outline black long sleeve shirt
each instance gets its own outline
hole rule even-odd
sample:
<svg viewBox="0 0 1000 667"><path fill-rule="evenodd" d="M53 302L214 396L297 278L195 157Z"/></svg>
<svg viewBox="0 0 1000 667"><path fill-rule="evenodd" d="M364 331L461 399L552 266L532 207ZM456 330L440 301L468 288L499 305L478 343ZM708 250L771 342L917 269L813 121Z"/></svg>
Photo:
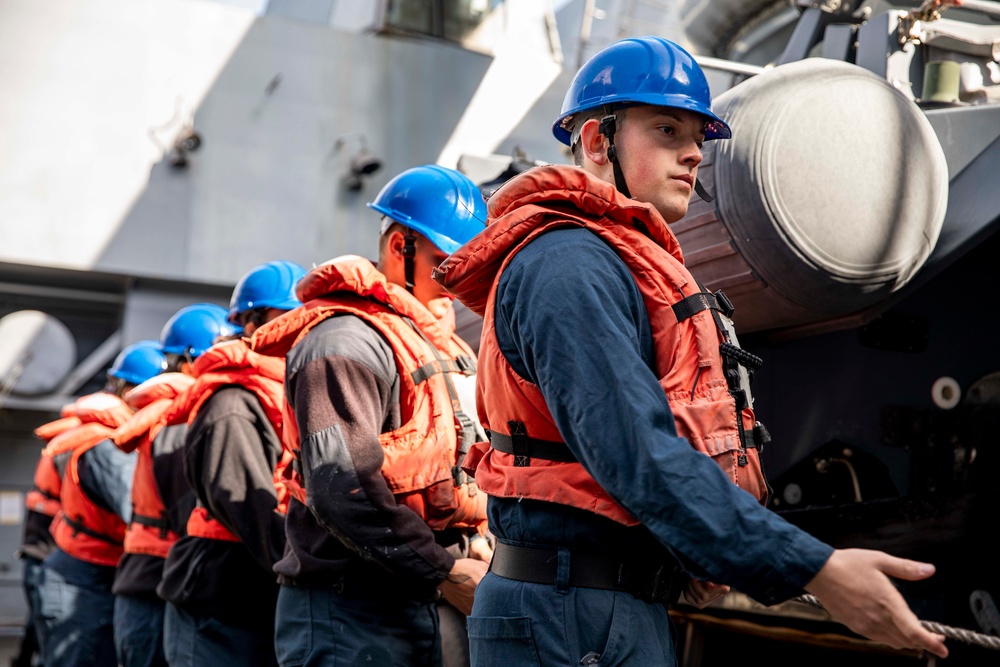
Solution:
<svg viewBox="0 0 1000 667"><path fill-rule="evenodd" d="M273 481L273 471L281 455L282 445L258 400L252 392L238 386L221 388L207 399L189 429L184 448L185 476L201 507L215 520L239 538L239 543L185 535L174 545L169 552L159 595L173 603L233 624L267 626L272 623L277 590L276 577L272 569L285 550L284 517L275 511L278 503Z"/></svg>
<svg viewBox="0 0 1000 667"><path fill-rule="evenodd" d="M378 332L358 318L346 315L331 318L314 327L286 358L286 396L294 411L300 433L301 469L307 493L307 505L292 500L286 524L287 546L285 556L274 568L283 584L330 587L345 589L357 586L360 593L416 598L430 597L455 562L420 516L396 501L381 472L383 454L378 435L400 427L399 376L393 352Z"/></svg>

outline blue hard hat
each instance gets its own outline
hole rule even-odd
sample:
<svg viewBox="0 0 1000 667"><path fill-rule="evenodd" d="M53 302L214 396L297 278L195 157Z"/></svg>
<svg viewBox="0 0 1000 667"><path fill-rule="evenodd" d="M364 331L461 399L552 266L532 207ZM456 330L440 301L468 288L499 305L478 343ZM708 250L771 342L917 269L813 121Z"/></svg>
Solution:
<svg viewBox="0 0 1000 667"><path fill-rule="evenodd" d="M732 136L728 125L711 111L711 94L705 75L696 61L687 51L671 41L658 37L647 36L620 40L597 53L583 65L574 78L564 100L561 113L553 125L553 133L558 140L569 146L571 142L571 132L566 125L574 114L610 105L640 104L684 109L700 114L706 118L706 139L726 139Z"/></svg>
<svg viewBox="0 0 1000 667"><path fill-rule="evenodd" d="M142 340L124 348L115 359L107 374L112 377L137 385L165 371L167 367L167 362L159 342L154 340Z"/></svg>
<svg viewBox="0 0 1000 667"><path fill-rule="evenodd" d="M301 305L295 293L296 284L307 273L304 268L292 262L278 260L259 265L247 272L237 283L231 298L228 314L228 321L233 324L237 324L237 319L240 314L249 310L261 308L273 308L286 311L294 309Z"/></svg>
<svg viewBox="0 0 1000 667"><path fill-rule="evenodd" d="M161 331L160 340L164 354L188 355L192 359L198 357L211 347L218 338L230 336L241 331L241 328L227 322L227 309L214 304L198 303L179 309L167 322Z"/></svg>
<svg viewBox="0 0 1000 667"><path fill-rule="evenodd" d="M461 172L436 165L426 165L406 170L388 182L368 206L389 218L383 226L383 233L393 220L423 235L444 253L451 254L485 228L487 217L487 209L480 188Z"/></svg>

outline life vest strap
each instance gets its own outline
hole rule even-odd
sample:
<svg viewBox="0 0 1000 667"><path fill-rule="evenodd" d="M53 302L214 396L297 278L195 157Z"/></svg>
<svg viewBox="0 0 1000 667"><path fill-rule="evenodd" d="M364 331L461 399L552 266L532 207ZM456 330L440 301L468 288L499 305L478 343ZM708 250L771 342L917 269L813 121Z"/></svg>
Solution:
<svg viewBox="0 0 1000 667"><path fill-rule="evenodd" d="M527 466L529 458L534 458L569 463L579 462L565 443L543 440L527 436L522 422L508 422L512 427L512 436L490 430L486 431L491 447L495 450L515 456L515 467ZM756 448L759 452L763 451L765 445L771 441L770 433L762 422L756 421L752 430L747 438L746 448Z"/></svg>
<svg viewBox="0 0 1000 667"><path fill-rule="evenodd" d="M695 293L672 305L672 309L678 322L685 320L698 313L707 310L712 310L720 312L730 318L735 308L721 290L714 293L703 291Z"/></svg>
<svg viewBox="0 0 1000 667"><path fill-rule="evenodd" d="M98 540L120 547L123 544L113 538L91 529L86 526L79 520L75 520L64 514L62 518L72 529L74 538L81 533Z"/></svg>
<svg viewBox="0 0 1000 667"><path fill-rule="evenodd" d="M411 373L411 377L415 385L425 381L434 375L444 373L460 373L466 376L470 376L476 374L476 366L474 360L467 356L462 355L454 359L437 359L426 364Z"/></svg>
<svg viewBox="0 0 1000 667"><path fill-rule="evenodd" d="M439 370L442 374L449 397L451 401L458 431L457 438L456 464L452 467L453 483L458 487L468 483L469 478L461 467L461 463L477 438L475 423L469 416L464 413L462 404L454 384L447 371ZM404 316L403 319L424 342L433 355L435 359L414 372L414 376L429 367L444 369L447 365L454 363L459 372L468 375L475 374L475 364L469 357L462 355L456 358L453 362L442 354L434 344L410 318Z"/></svg>
<svg viewBox="0 0 1000 667"><path fill-rule="evenodd" d="M492 449L515 456L515 467L525 467L529 465L531 458L536 458L567 463L574 463L578 461L565 443L549 441L533 438L527 435L522 422L513 422L507 422L513 434L509 435L488 430L486 432Z"/></svg>
<svg viewBox="0 0 1000 667"><path fill-rule="evenodd" d="M137 524L153 528L159 529L161 539L166 539L170 531L170 526L165 512L159 517L150 517L133 512L131 522Z"/></svg>
<svg viewBox="0 0 1000 667"><path fill-rule="evenodd" d="M53 494L46 490L42 489L37 486L33 486L29 493L37 493L41 495L50 500L57 501L61 501L61 496Z"/></svg>

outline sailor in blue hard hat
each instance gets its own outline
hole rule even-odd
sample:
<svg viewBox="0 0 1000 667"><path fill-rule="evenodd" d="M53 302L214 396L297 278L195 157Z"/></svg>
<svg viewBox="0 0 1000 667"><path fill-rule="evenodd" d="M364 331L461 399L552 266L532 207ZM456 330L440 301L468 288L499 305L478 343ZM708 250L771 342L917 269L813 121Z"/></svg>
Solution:
<svg viewBox="0 0 1000 667"><path fill-rule="evenodd" d="M484 228L487 218L486 206L479 188L462 173L436 165L425 165L404 171L386 184L369 207L383 215L379 246L380 256L397 254L404 260L398 265L404 273L395 277L396 264L383 261L389 279L403 285L422 302L446 293L430 277L433 268ZM418 243L418 235L424 239Z"/></svg>
<svg viewBox="0 0 1000 667"><path fill-rule="evenodd" d="M167 362L160 343L154 340L143 340L126 347L115 359L108 371L108 389L111 393L122 394L121 388L138 385L166 370Z"/></svg>
<svg viewBox="0 0 1000 667"><path fill-rule="evenodd" d="M251 336L256 328L284 312L294 309L301 305L295 293L296 285L306 272L303 267L291 261L275 260L257 266L249 270L238 282L232 294L227 319L232 324L242 327L244 335Z"/></svg>
<svg viewBox="0 0 1000 667"><path fill-rule="evenodd" d="M368 664L431 667L468 662L465 617L491 554L486 530L485 499L456 465L470 445L485 438L475 414L475 364L471 350L454 332L453 297L432 279L433 268L486 227L486 209L480 189L464 174L433 164L405 170L386 184L369 206L382 216L377 265L355 254L336 258L309 271L296 288L304 306L256 330L251 341L255 351L286 358L286 399L299 437L285 440L297 460L286 486L292 495L285 524L286 556L273 567L280 581L274 637L278 663L284 667L306 664Z"/></svg>
<svg viewBox="0 0 1000 667"><path fill-rule="evenodd" d="M305 270L291 261L275 260L253 267L240 278L232 292L227 322L242 327L242 335L217 343L194 363L195 385L186 393L195 397L185 403L188 429L184 437L184 474L197 505L187 520L186 532L169 548L156 594L167 602L164 613L165 657L171 667L196 667L227 662L248 667L272 667L275 663L273 632L277 587L272 567L284 552L285 543L282 469L288 462L282 450L284 360L252 353L248 348L248 338L260 327L301 305L294 291Z"/></svg>
<svg viewBox="0 0 1000 667"><path fill-rule="evenodd" d="M546 165L515 176L490 195L490 226L449 257L434 273L438 280L484 320L479 352L478 410L490 430L489 443L477 443L463 463L489 501L490 529L496 539L490 570L477 587L469 628L471 663L477 667L505 664L604 664L669 667L677 665L675 635L666 606L679 600L701 608L734 588L767 605L807 593L817 595L835 619L877 641L947 656L942 637L922 628L891 579L925 580L934 567L875 551L833 548L769 511L759 452L769 438L756 416L748 382L756 357L739 347L729 317L733 307L721 292L708 292L687 267L672 225L687 215L706 141L728 139L733 131L713 111L706 79L691 54L660 36L620 40L596 54L576 73L552 133L572 149L577 166Z"/></svg>
<svg viewBox="0 0 1000 667"><path fill-rule="evenodd" d="M633 159L639 164L645 160L645 150L624 148L617 136L628 116L634 116L638 122L651 123L672 118L678 125L664 127L665 131L678 134L688 125L698 137L698 145L707 140L730 138L732 133L728 125L711 110L711 93L703 71L691 55L675 43L659 37L642 37L618 41L587 62L578 73L564 99L561 113L553 125L553 133L559 141L571 147L577 164L582 165L584 147L602 137L605 145L596 148L605 155L618 190L627 196L651 203L637 177L630 188L625 178L621 162ZM692 187L706 202L712 199L694 177L692 166L688 193Z"/></svg>
<svg viewBox="0 0 1000 667"><path fill-rule="evenodd" d="M134 411L123 399L127 390L165 371L166 361L157 341L145 340L127 346L118 354L107 373L107 382L103 391L80 398L74 405L82 424L64 432L50 442L49 453L61 461L61 512L53 522L51 531L58 548L43 561L37 598L44 664L84 665L117 664L113 621L115 602L112 585L123 549L122 541L132 510L130 486L137 457L119 450L111 440L115 430L124 424Z"/></svg>
<svg viewBox="0 0 1000 667"><path fill-rule="evenodd" d="M114 634L119 664L123 667L138 665L166 666L163 637L165 602L156 595L165 560L164 555L180 534L193 504L184 469L183 443L186 423L162 424L158 417L140 429L122 447L139 461L130 479L131 515L122 555L115 573L113 589L115 597ZM143 387L148 391L160 394L163 399L174 398L188 385L193 363L220 339L235 334L240 329L226 321L227 310L217 304L196 303L177 310L163 326L158 344L165 359L165 373Z"/></svg>
<svg viewBox="0 0 1000 667"><path fill-rule="evenodd" d="M180 309L166 322L161 331L160 340L163 352L167 357L170 370L182 371L185 363L189 365L219 340L229 337L241 331L240 327L229 322L229 312L224 308L215 304L205 303L196 303Z"/></svg>

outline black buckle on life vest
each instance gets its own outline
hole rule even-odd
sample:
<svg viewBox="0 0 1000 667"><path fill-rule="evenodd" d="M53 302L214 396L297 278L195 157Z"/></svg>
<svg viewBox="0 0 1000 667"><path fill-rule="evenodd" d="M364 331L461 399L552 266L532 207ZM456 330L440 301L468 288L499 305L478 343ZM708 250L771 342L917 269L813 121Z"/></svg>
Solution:
<svg viewBox="0 0 1000 667"><path fill-rule="evenodd" d="M722 290L717 290L714 294L719 306L719 311L726 317L731 319L735 309L732 303L724 293Z"/></svg>
<svg viewBox="0 0 1000 667"><path fill-rule="evenodd" d="M466 375L476 374L476 363L474 359L465 355L460 355L454 359L460 372Z"/></svg>
<svg viewBox="0 0 1000 667"><path fill-rule="evenodd" d="M756 448L759 453L763 453L764 445L771 441L771 437L767 429L762 422L757 421L754 425L752 432L752 444L748 444L748 447Z"/></svg>
<svg viewBox="0 0 1000 667"><path fill-rule="evenodd" d="M745 390L740 389L729 391L735 402L736 411L740 412L748 407L748 402Z"/></svg>
<svg viewBox="0 0 1000 667"><path fill-rule="evenodd" d="M511 420L507 422L509 428L515 467L527 467L530 465L529 446L529 440L526 428L523 422Z"/></svg>

